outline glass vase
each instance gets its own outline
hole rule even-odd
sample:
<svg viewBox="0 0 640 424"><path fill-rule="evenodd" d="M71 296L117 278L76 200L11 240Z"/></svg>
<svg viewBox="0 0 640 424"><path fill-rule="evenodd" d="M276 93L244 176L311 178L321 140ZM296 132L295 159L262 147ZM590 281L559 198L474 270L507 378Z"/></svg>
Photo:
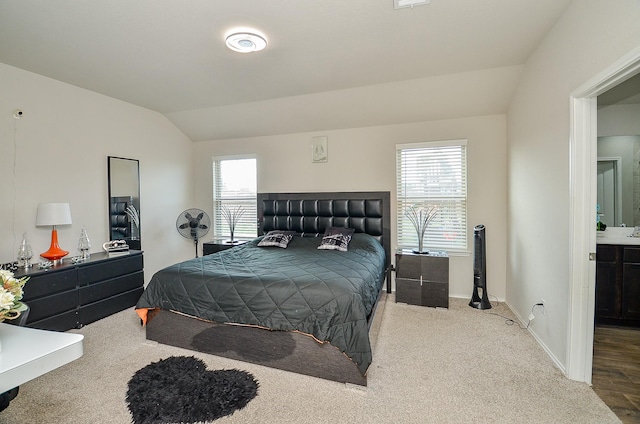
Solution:
<svg viewBox="0 0 640 424"><path fill-rule="evenodd" d="M90 258L90 250L91 246L89 238L85 227L83 225L78 243L78 249L80 253L82 260L86 260Z"/></svg>
<svg viewBox="0 0 640 424"><path fill-rule="evenodd" d="M27 238L27 234L26 231L23 235L23 239L17 254L18 266L25 269L31 267L31 259L33 256L33 251Z"/></svg>
<svg viewBox="0 0 640 424"><path fill-rule="evenodd" d="M421 232L417 232L418 240L418 247L417 249L413 249L413 252L419 254L427 254L430 252L424 248L424 240L425 232L423 231Z"/></svg>

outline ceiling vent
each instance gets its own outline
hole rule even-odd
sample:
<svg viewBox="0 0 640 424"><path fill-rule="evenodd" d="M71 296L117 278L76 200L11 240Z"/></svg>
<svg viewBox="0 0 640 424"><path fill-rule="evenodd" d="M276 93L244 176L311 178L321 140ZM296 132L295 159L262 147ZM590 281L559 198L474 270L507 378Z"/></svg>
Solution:
<svg viewBox="0 0 640 424"><path fill-rule="evenodd" d="M394 0L394 9L411 8L415 6L424 5L429 5L431 0Z"/></svg>

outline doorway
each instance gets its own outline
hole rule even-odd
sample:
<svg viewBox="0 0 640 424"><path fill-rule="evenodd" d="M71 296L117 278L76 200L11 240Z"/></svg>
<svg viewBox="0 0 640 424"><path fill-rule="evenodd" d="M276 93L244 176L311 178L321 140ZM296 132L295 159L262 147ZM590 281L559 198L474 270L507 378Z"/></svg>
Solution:
<svg viewBox="0 0 640 424"><path fill-rule="evenodd" d="M569 378L591 384L592 378L595 305L595 263L596 229L594 222L594 214L597 202L597 96L640 73L640 48L637 48L573 92L570 98L570 120L570 215L572 219L570 226L570 245L571 251L570 284L569 338L567 346L566 374Z"/></svg>

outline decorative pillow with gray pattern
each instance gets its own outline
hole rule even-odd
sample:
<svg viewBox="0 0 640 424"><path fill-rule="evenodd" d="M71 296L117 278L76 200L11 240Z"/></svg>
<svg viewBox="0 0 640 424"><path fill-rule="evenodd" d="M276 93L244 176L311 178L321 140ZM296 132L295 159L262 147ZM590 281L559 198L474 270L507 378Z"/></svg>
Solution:
<svg viewBox="0 0 640 424"><path fill-rule="evenodd" d="M336 250L346 252L348 249L348 245L351 240L354 229L341 227L330 227L326 229L324 234L320 245L317 249L326 250Z"/></svg>
<svg viewBox="0 0 640 424"><path fill-rule="evenodd" d="M272 230L267 233L258 244L259 247L276 246L274 247L286 248L291 240L295 234L295 231Z"/></svg>

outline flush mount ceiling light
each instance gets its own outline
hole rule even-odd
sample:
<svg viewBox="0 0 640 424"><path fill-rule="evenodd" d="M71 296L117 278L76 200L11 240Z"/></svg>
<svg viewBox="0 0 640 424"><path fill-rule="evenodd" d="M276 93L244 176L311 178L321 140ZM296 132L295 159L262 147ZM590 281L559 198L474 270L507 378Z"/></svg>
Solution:
<svg viewBox="0 0 640 424"><path fill-rule="evenodd" d="M226 43L227 47L236 52L247 53L263 50L267 44L266 40L263 36L256 33L243 31L244 32L234 32L226 37Z"/></svg>
<svg viewBox="0 0 640 424"><path fill-rule="evenodd" d="M394 9L409 8L413 8L414 6L431 4L430 3L431 0L394 0Z"/></svg>

